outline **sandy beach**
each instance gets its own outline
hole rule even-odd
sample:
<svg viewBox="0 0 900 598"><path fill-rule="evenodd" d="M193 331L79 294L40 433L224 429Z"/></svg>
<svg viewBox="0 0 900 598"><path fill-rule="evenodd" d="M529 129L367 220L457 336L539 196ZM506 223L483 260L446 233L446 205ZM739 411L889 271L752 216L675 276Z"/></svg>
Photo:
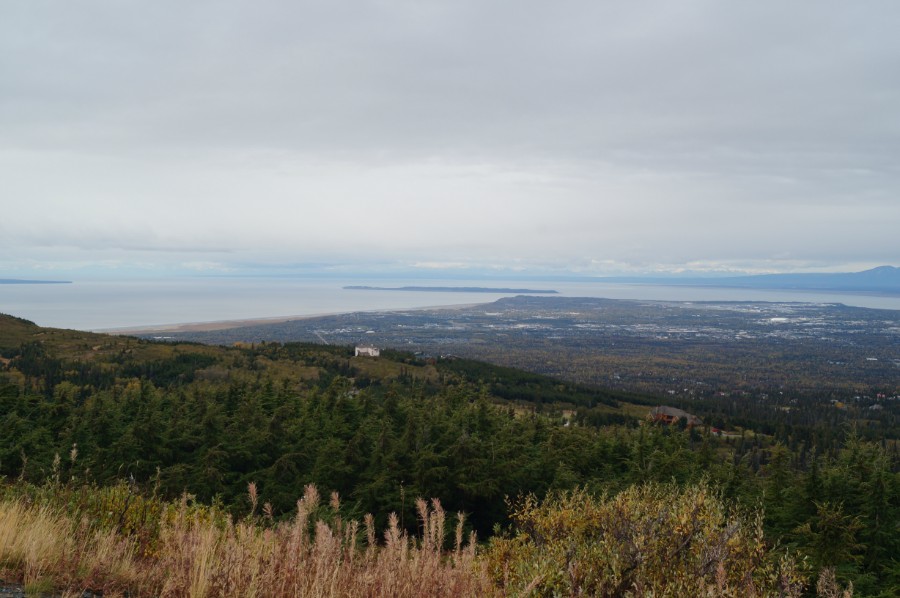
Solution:
<svg viewBox="0 0 900 598"><path fill-rule="evenodd" d="M481 303L460 304L429 306L410 308L402 308L371 310L340 311L301 315L279 316L245 319L165 324L119 328L101 329L93 330L97 332L119 335L140 335L164 333L189 332L202 332L228 329L249 326L284 323L291 321L341 315L349 313L390 313L410 311L437 310L450 310L463 309L483 304Z"/></svg>

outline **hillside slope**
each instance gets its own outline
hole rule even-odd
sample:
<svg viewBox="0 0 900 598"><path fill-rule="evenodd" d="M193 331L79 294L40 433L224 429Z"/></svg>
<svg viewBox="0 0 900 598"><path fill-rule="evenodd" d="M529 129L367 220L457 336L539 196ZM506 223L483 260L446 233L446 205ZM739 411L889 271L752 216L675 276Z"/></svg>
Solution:
<svg viewBox="0 0 900 598"><path fill-rule="evenodd" d="M707 422L740 421L741 425L723 436L710 426L652 424L644 419L649 407L622 402L618 394L468 360L421 360L410 354L386 351L378 358L353 357L351 347L270 343L229 347L161 342L39 327L27 321L0 317L0 493L77 510L71 521L93 521L140 543L152 508L175 514L182 505L209 504L224 517L263 512L271 525L290 522L310 484L341 496L341 520L359 520L373 512L372 529L417 532L417 497L438 497L447 511L467 513L464 531L498 539L497 567L516 567L524 576L508 578L522 589L537 575L553 577L565 569L566 537L579 537L577 549L596 556L594 538L609 526L585 527L559 493L566 492L587 515L610 511L610 521L627 521L615 515L619 499L592 504L586 496L643 496L648 483L668 485L656 504L669 504L676 496L699 497L693 489L709 485L725 509L765 509L765 534L800 551L814 568L835 567L839 578L869 593L898 589L892 556L900 551L900 460L888 408L880 421L860 410L828 403L808 409L790 403L751 410L732 398L707 405ZM638 511L628 525L640 538L660 513L655 506L652 513ZM556 542L530 533L546 523L552 529L572 525ZM675 549L667 526L654 532L664 555ZM731 528L718 519L708 529L716 537ZM605 556L613 569L624 554L618 548ZM334 525L334 510L316 511ZM18 498L1 506L19 513ZM550 511L533 508L546 497ZM696 512L689 497L683 513ZM159 532L168 520L155 515ZM879 441L865 443L861 431ZM585 578L585 585L610 581ZM549 568L531 569L540 560Z"/></svg>

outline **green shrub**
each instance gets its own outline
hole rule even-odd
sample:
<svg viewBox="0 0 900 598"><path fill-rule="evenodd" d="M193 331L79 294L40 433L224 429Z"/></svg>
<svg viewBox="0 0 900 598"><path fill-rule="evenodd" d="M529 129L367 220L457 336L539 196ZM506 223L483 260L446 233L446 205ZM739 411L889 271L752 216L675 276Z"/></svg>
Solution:
<svg viewBox="0 0 900 598"><path fill-rule="evenodd" d="M727 504L704 484L687 488L653 484L631 487L612 498L593 496L582 490L552 495L541 503L530 495L512 506L513 532L493 538L486 555L492 576L508 595L565 596L800 596L808 582L800 562L769 549L764 539L760 514L730 512Z"/></svg>

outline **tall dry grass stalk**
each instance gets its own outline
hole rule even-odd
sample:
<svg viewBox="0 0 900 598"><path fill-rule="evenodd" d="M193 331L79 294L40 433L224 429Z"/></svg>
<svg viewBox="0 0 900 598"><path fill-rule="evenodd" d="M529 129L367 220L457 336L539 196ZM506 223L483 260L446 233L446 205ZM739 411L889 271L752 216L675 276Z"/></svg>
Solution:
<svg viewBox="0 0 900 598"><path fill-rule="evenodd" d="M443 550L445 514L438 501L418 503L422 539L411 538L400 529L396 515L391 515L382 546L376 546L373 519L369 515L365 521L366 546L363 550L358 521L344 522L338 514L330 525L311 517L321 500L315 487L308 486L292 521L269 528L258 527L252 520L234 524L229 520L221 529L207 523L197 524L184 517L176 517L162 527L160 554L157 571L164 572L166 580L160 591L160 596L173 597L235 596L262 597L488 596L495 593L485 570L475 558L474 541L463 545L461 521L454 551ZM333 511L339 514L339 498L333 494L330 503Z"/></svg>
<svg viewBox="0 0 900 598"><path fill-rule="evenodd" d="M169 506L160 513L159 534L149 550L121 532L47 506L16 499L0 500L0 578L16 580L42 591L52 590L67 595L79 595L83 589L102 590L109 597L128 592L129 596L196 597L232 596L249 597L361 597L488 596L495 593L484 567L475 557L474 537L464 544L462 518L458 521L454 547L444 550L446 516L438 501L418 501L421 538L411 538L400 528L397 516L392 514L382 542L378 543L372 515L366 517L363 525L340 518L340 498L334 493L330 498L331 522L327 524L313 516L320 506L319 492L308 485L292 519L276 525L267 518L258 519L252 515L240 522L189 506L187 499Z"/></svg>

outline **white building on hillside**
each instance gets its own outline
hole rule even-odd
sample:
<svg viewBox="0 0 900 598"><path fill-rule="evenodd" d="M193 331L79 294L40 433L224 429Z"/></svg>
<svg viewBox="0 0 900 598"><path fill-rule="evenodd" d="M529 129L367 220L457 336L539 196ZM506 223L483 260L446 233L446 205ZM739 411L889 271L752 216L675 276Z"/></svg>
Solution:
<svg viewBox="0 0 900 598"><path fill-rule="evenodd" d="M380 349L372 346L355 346L355 356L359 356L378 357L380 354Z"/></svg>

